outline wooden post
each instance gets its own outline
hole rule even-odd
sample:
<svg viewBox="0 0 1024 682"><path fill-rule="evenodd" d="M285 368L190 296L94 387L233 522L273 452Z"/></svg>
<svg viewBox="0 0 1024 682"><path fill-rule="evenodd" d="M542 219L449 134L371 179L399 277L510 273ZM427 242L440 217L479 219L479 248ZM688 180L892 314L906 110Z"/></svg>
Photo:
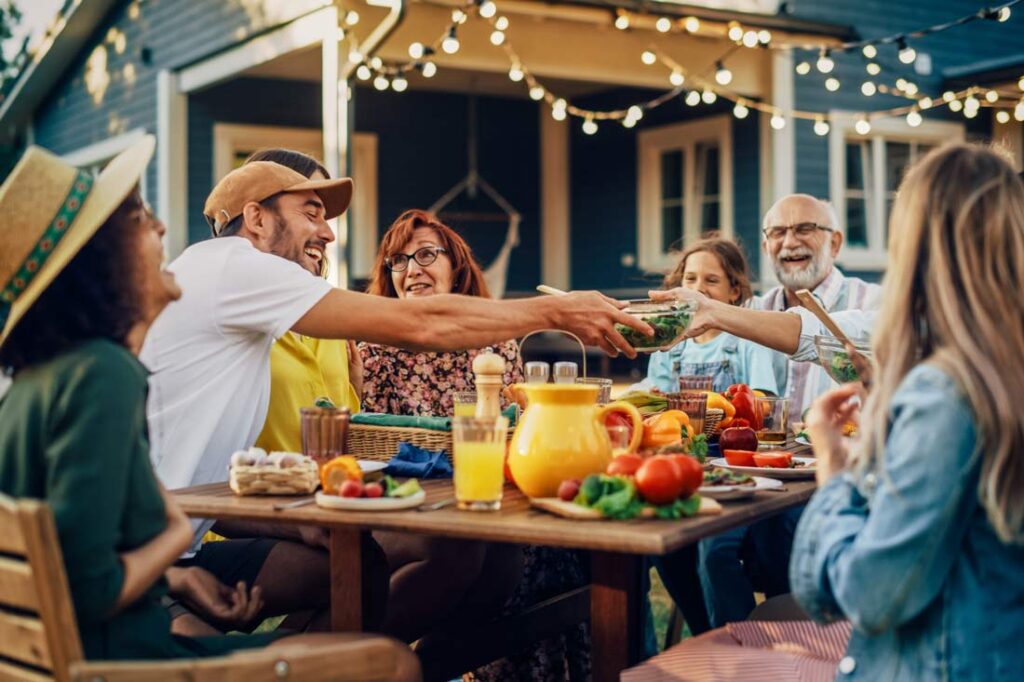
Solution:
<svg viewBox="0 0 1024 682"><path fill-rule="evenodd" d="M642 572L644 564L644 556L595 551L591 553L591 605L592 677L595 682L612 682L618 680L621 671L639 662L642 649L643 626L642 595Z"/></svg>
<svg viewBox="0 0 1024 682"><path fill-rule="evenodd" d="M370 578L363 554L364 530L355 527L333 526L330 530L329 548L330 562L330 590L331 630L338 632L362 632L370 603L367 592Z"/></svg>

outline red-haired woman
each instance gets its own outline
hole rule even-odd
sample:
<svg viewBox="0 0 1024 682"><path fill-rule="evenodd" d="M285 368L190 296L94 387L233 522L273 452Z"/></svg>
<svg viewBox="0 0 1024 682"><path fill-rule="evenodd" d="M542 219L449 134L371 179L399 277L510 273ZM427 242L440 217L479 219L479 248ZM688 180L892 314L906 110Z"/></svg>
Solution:
<svg viewBox="0 0 1024 682"><path fill-rule="evenodd" d="M399 216L383 237L368 290L372 294L397 298L450 294L490 297L482 272L465 240L430 212L410 209ZM453 392L473 389L472 360L481 350L458 352L418 352L371 344L359 344L364 366L363 406L366 411L408 415L453 415ZM567 634L545 641L531 651L492 664L474 674L477 680L538 679L562 679L569 670L571 679L583 679L590 645L581 626L574 626ZM575 552L526 546L523 553L522 579L506 607L514 611L586 583L579 559ZM505 386L524 380L516 340L510 340L491 349L506 359ZM496 557L496 546L487 546L481 578L489 584L509 568L507 560ZM381 540L391 562L393 555L385 538Z"/></svg>

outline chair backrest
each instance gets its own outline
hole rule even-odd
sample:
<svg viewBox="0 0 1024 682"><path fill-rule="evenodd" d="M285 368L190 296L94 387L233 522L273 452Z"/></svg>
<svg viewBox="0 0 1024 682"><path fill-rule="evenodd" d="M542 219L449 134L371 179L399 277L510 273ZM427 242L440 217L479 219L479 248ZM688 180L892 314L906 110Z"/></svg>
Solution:
<svg viewBox="0 0 1024 682"><path fill-rule="evenodd" d="M0 680L68 680L69 665L83 659L82 651L57 535L52 516L46 504L33 500L15 500L0 493Z"/></svg>

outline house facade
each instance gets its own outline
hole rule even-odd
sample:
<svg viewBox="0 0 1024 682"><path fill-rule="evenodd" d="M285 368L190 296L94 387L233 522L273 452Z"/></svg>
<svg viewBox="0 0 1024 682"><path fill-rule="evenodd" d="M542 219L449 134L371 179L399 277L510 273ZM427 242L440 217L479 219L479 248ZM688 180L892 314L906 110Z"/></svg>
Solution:
<svg viewBox="0 0 1024 682"><path fill-rule="evenodd" d="M879 46L876 60L855 50L833 55L833 72L801 74L802 62L816 63L822 47L907 32L974 12L977 4L958 0L924 2L727 0L630 3L496 0L498 16L509 20L497 45L493 18L478 17L478 7L446 0L69 0L39 50L0 103L0 136L45 146L78 165L98 167L141 134L157 134L159 151L144 180L144 193L168 226L168 247L172 254L210 235L200 210L215 181L260 146L287 146L321 158L332 173L352 175L357 192L351 212L338 221L332 275L340 284L357 286L370 272L379 236L404 209L439 206L442 216L465 235L482 263L494 267L509 295L522 295L541 283L561 288L594 288L631 297L647 290L672 265L672 250L713 228L742 241L763 284L772 278L759 253L761 215L776 197L796 191L830 199L837 206L848 245L840 261L847 270L875 280L884 270L887 212L903 169L927 150L950 139L997 139L1020 165L1024 134L1011 98L1022 92L1024 10L910 41L918 56L912 64L902 64L893 45ZM922 108L923 122L913 126L904 115L872 118L870 132L857 129L863 114L974 87L980 99L991 89L1001 95L969 118L946 107ZM437 73L428 79L421 67L379 80L392 67L408 63L411 44L440 42L456 10L469 15L457 28L458 51L427 54ZM589 112L623 111L676 92L627 128L618 121L557 116L557 99ZM918 88L918 97L862 94L864 80L893 88L900 78ZM728 35L734 27L772 37L767 44L745 49ZM714 85L722 65L732 74L728 87ZM531 79L545 91L543 100L531 97ZM811 45L814 49L774 49L773 44ZM821 120L788 115L793 110L820 114ZM646 50L660 55L655 65L640 58ZM869 62L879 63L881 75L865 74ZM513 79L517 67L528 69L531 78ZM741 118L735 99L752 105ZM681 86L669 63L688 78ZM772 125L777 110L785 125Z"/></svg>

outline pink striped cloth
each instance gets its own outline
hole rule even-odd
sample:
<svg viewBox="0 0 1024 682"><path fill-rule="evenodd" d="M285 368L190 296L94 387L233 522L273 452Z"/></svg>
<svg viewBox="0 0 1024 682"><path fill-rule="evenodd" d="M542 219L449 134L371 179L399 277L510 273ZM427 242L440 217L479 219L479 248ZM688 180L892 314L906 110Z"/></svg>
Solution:
<svg viewBox="0 0 1024 682"><path fill-rule="evenodd" d="M644 663L622 672L621 682L663 682L667 681L706 682L726 682L736 680L790 680L804 682L829 682L835 678L839 661L843 657L851 632L850 622L843 621L824 626L808 621L746 621L732 624L684 641Z"/></svg>

